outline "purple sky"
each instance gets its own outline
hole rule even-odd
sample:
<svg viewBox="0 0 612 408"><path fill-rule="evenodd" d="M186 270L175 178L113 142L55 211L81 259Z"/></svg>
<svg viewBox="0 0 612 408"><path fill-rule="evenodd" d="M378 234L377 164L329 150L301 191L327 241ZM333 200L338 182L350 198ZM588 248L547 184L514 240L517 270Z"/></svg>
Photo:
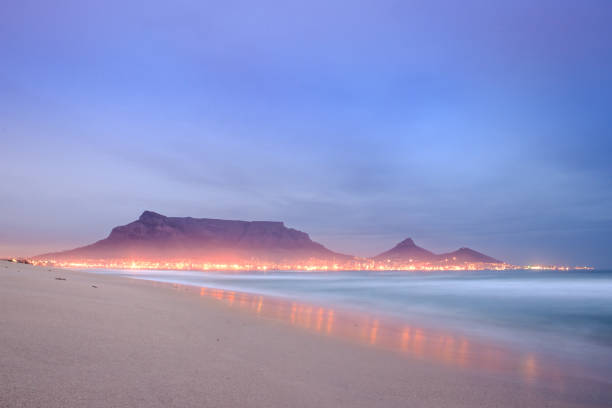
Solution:
<svg viewBox="0 0 612 408"><path fill-rule="evenodd" d="M359 255L373 255L410 236L420 245L439 252L467 246L515 263L545 262L612 267L612 7L610 0L468 1L220 1L98 1L39 2L6 0L0 3L0 181L0 255L28 255L86 244L106 236L113 226L130 222L147 208L167 215L254 220L281 220L334 250Z"/></svg>

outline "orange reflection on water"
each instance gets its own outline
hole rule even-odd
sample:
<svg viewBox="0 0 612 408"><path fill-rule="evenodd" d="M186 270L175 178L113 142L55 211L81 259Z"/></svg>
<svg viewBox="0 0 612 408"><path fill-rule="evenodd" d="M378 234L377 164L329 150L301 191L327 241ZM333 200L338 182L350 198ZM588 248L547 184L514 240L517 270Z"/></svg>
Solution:
<svg viewBox="0 0 612 408"><path fill-rule="evenodd" d="M378 331L378 320L374 320L374 321L370 328L370 333L369 340L370 344L376 344L377 335Z"/></svg>
<svg viewBox="0 0 612 408"><path fill-rule="evenodd" d="M333 325L334 315L334 311L331 309L330 308L327 312L327 317L326 332L329 334L331 334L332 329Z"/></svg>
<svg viewBox="0 0 612 408"><path fill-rule="evenodd" d="M316 331L320 332L321 330L322 325L323 321L323 315L324 311L323 308L319 308L317 312L317 316Z"/></svg>
<svg viewBox="0 0 612 408"><path fill-rule="evenodd" d="M537 378L537 361L533 355L529 354L524 359L522 363L522 370L525 380L529 382L534 382Z"/></svg>
<svg viewBox="0 0 612 408"><path fill-rule="evenodd" d="M230 306L245 310L264 318L280 320L296 327L326 335L331 335L352 341L393 350L409 356L461 367L497 371L514 372L527 383L533 383L545 374L535 354L522 355L517 352L511 352L495 345L471 340L460 334L409 325L353 312L348 312L328 307L322 307L304 303L220 289L202 288L173 284L174 288L187 291L193 291L204 297L212 298L221 301ZM548 370L548 376L558 376L560 372Z"/></svg>

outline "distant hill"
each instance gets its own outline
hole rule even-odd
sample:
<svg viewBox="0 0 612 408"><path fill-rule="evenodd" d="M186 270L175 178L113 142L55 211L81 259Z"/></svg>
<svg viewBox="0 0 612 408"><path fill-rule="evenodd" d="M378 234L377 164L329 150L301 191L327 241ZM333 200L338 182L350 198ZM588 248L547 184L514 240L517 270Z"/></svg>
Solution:
<svg viewBox="0 0 612 408"><path fill-rule="evenodd" d="M427 250L416 245L411 238L407 238L391 249L372 258L377 261L384 261L389 260L397 262L434 262L438 260L437 255Z"/></svg>
<svg viewBox="0 0 612 408"><path fill-rule="evenodd" d="M311 240L308 234L285 226L282 222L262 221L244 221L183 217L169 217L150 211L144 211L137 221L113 228L109 236L90 245L66 251L40 255L33 259L53 259L59 261L94 259L100 260L113 259L162 260L190 260L217 263L274 262L286 262L297 263L317 260L330 263L349 261L352 257L334 252Z"/></svg>
<svg viewBox="0 0 612 408"><path fill-rule="evenodd" d="M469 248L461 248L456 251L439 255L440 261L447 261L450 263L458 262L465 263L503 263L496 259L476 251Z"/></svg>
<svg viewBox="0 0 612 408"><path fill-rule="evenodd" d="M469 248L461 248L452 252L441 254L436 254L421 247L417 246L411 238L407 238L391 249L371 258L378 262L385 262L385 261L404 264L415 263L448 264L481 263L501 263L503 262Z"/></svg>

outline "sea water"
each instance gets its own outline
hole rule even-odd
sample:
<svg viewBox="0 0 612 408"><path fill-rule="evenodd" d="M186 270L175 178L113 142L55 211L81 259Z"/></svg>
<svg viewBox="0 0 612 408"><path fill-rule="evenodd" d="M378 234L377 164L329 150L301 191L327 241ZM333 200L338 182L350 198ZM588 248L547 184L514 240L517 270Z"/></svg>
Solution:
<svg viewBox="0 0 612 408"><path fill-rule="evenodd" d="M535 271L531 270L499 271L408 272L404 271L312 272L235 272L132 270L98 270L94 272L147 280L262 295L349 310L373 316L386 316L408 324L435 329L441 329L540 355L546 355L584 368L586 373L601 381L610 381L612 377L612 271Z"/></svg>

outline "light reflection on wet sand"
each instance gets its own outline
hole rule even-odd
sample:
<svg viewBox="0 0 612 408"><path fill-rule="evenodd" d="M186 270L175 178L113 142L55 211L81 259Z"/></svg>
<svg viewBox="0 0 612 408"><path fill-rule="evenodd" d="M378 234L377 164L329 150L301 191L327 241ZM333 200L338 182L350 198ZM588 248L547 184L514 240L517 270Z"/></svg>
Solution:
<svg viewBox="0 0 612 408"><path fill-rule="evenodd" d="M155 285L165 286L170 285L176 289L195 293L202 297L212 298L221 301L227 305L249 312L261 317L278 320L299 328L330 336L398 352L403 355L469 369L509 373L517 377L527 384L534 384L542 381L560 391L564 388L564 380L563 371L548 361L544 362L532 353L521 353L483 342L477 342L462 335L405 324L383 318L287 300L259 295L220 289L154 282Z"/></svg>

